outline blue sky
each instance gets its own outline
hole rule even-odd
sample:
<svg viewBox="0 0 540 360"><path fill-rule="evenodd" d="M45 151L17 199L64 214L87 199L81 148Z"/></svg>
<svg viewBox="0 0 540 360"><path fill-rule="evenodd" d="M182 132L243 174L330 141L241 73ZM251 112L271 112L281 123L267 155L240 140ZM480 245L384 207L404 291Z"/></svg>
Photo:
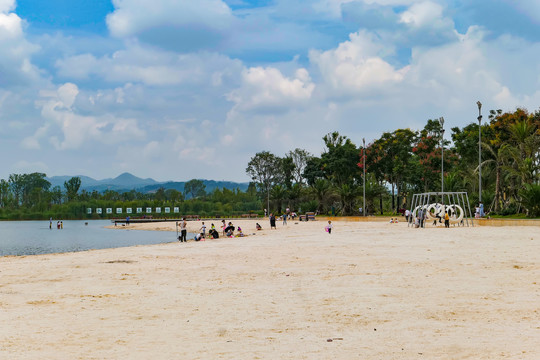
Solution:
<svg viewBox="0 0 540 360"><path fill-rule="evenodd" d="M98 179L116 176L125 171L162 181L201 178L221 180L248 181L245 171L248 160L258 151L268 150L280 156L299 146L318 156L323 149L322 135L337 130L358 144L378 138L382 132L408 127L420 130L428 119L444 116L449 127L465 126L477 117L476 101L482 101L486 114L489 109L512 111L519 106L538 111L540 102L540 3L535 0L424 1L406 0L200 0L28 1L0 0L0 148L4 155L0 160L0 179L12 173L44 172L48 175L87 175Z"/></svg>

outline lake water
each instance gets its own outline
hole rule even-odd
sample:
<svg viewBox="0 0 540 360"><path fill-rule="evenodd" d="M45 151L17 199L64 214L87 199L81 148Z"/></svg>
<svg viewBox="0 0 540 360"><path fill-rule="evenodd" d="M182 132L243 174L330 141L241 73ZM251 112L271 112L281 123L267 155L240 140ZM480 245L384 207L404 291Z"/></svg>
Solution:
<svg viewBox="0 0 540 360"><path fill-rule="evenodd" d="M103 227L111 224L110 220L70 221L63 221L63 229L57 230L55 220L53 224L53 228L49 230L49 221L0 221L0 256L13 255L30 255L81 251L86 250L125 247L129 246L154 244L172 242L176 241L176 232L108 229Z"/></svg>

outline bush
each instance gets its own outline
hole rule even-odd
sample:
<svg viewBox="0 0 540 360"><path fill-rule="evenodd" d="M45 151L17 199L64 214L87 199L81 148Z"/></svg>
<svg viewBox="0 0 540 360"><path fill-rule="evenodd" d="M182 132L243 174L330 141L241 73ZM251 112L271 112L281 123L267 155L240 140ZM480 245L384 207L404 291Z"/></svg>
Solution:
<svg viewBox="0 0 540 360"><path fill-rule="evenodd" d="M528 217L536 217L540 216L540 185L532 184L526 184L523 189L520 190L519 194L522 199L522 204L528 212Z"/></svg>

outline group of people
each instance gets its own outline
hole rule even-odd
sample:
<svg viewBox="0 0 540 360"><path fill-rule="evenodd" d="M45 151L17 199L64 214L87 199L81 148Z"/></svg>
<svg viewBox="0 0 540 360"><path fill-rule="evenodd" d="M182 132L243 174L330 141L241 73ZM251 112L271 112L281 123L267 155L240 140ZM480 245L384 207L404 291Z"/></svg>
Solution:
<svg viewBox="0 0 540 360"><path fill-rule="evenodd" d="M63 229L63 221L57 221L56 228L59 229ZM52 229L53 225L53 220L51 216L50 220L49 229Z"/></svg>
<svg viewBox="0 0 540 360"><path fill-rule="evenodd" d="M197 233L194 237L194 241L204 241L208 237L212 239L218 239L220 235L216 228L212 222L208 234L206 233L207 228L204 222L202 222L201 227ZM222 219L222 236L231 237L243 237L245 236L241 227L236 227L230 222L226 223L226 221ZM187 242L187 223L184 217L181 222L176 224L180 230L180 234L177 239L181 242ZM262 230L262 228L257 222L256 227L257 230Z"/></svg>
<svg viewBox="0 0 540 360"><path fill-rule="evenodd" d="M283 225L287 225L287 220L292 218L293 222L297 216L296 212L291 212L290 208L286 208L285 212L280 216L279 215L279 219L281 219L283 223ZM269 216L270 228L272 229L276 229L276 216L272 213L271 212ZM264 209L265 211L265 215L266 217L267 211L268 210Z"/></svg>
<svg viewBox="0 0 540 360"><path fill-rule="evenodd" d="M450 215L445 209L441 216L439 211L436 212L434 221L432 225L436 226L437 222L441 223L444 218L444 224L445 228L450 228ZM420 208L415 219L413 223L415 228L423 228L425 221L427 218L427 210ZM406 210L405 215L408 223L411 216L412 218L412 213L408 210ZM397 217L394 222L398 222Z"/></svg>

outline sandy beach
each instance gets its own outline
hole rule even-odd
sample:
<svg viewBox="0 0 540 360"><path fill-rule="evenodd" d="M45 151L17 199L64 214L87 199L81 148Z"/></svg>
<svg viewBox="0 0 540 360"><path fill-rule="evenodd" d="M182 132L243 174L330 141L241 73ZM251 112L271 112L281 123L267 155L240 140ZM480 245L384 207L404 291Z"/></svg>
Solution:
<svg viewBox="0 0 540 360"><path fill-rule="evenodd" d="M411 229L404 223L335 221L332 235L324 231L325 221L279 224L277 230L270 230L268 220L258 220L264 229L255 232L255 220L232 221L242 227L247 237L90 251L75 253L0 258L0 359L510 359L540 359L540 228L535 226ZM128 229L148 229L175 232L175 223L131 224ZM199 230L200 220L188 223L191 231ZM127 227L119 227L110 231L128 231Z"/></svg>

